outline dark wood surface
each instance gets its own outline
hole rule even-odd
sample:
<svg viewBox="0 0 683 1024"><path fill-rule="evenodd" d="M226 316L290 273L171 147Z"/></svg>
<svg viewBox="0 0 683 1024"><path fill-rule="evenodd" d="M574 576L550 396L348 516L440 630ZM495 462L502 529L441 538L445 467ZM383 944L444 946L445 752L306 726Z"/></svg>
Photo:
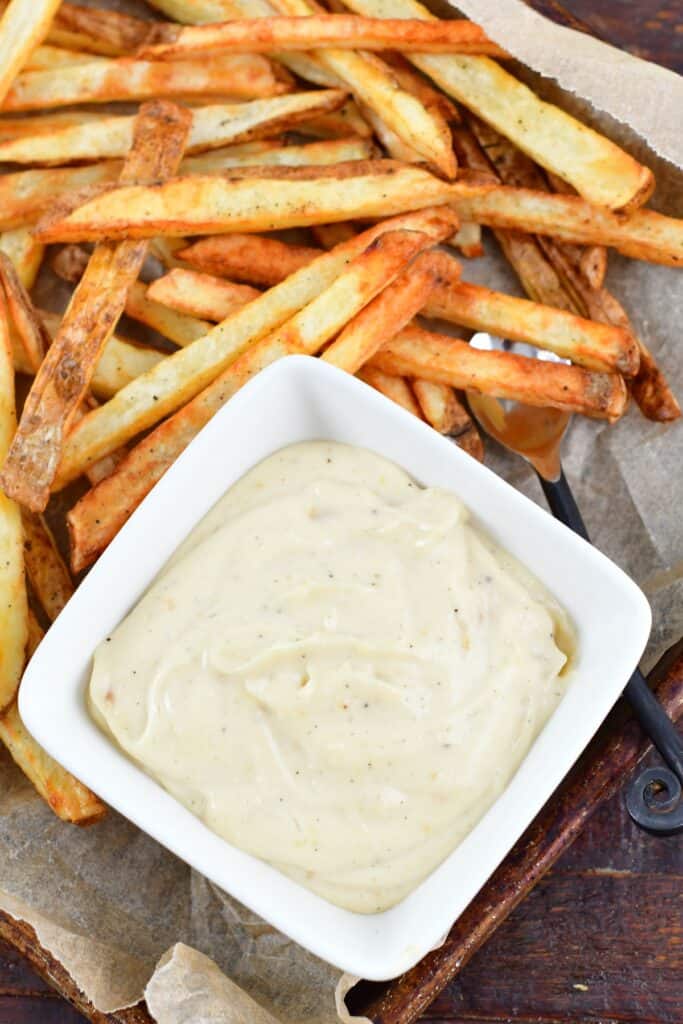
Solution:
<svg viewBox="0 0 683 1024"><path fill-rule="evenodd" d="M565 855L429 1008L424 1019L440 1024L506 1024L512 1020L521 1024L683 1024L683 843L679 838L657 839L646 836L630 823L621 792L605 803ZM532 5L555 20L592 33L635 54L683 73L683 0L532 0ZM77 1024L85 1020L30 968L21 955L10 945L0 942L0 1024Z"/></svg>

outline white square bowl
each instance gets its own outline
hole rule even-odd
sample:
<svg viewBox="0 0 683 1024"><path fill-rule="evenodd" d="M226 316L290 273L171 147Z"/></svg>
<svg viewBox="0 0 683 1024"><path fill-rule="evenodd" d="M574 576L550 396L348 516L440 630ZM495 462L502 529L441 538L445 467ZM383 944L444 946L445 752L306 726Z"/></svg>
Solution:
<svg viewBox="0 0 683 1024"><path fill-rule="evenodd" d="M649 604L637 586L608 559L445 438L356 379L312 357L293 356L277 362L254 378L216 415L152 491L82 583L34 655L21 686L19 706L22 719L41 745L106 801L151 836L283 932L325 960L353 974L375 980L389 979L411 967L444 935L557 787L616 701L645 647L651 624ZM94 650L136 603L175 549L226 490L256 463L288 444L322 438L366 447L402 466L420 483L450 489L464 501L482 527L535 574L568 610L578 632L578 655L568 691L503 794L446 860L398 905L380 914L363 915L340 909L218 837L122 753L95 725L86 710L85 695Z"/></svg>

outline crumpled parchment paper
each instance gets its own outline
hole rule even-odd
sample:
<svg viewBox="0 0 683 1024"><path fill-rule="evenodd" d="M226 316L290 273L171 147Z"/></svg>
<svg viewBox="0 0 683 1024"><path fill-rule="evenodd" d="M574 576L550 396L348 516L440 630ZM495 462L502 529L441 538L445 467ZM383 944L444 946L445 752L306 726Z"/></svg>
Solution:
<svg viewBox="0 0 683 1024"><path fill-rule="evenodd" d="M80 829L60 823L37 797L4 751L0 751L0 908L33 925L40 940L67 969L92 1002L104 1012L136 1003L143 995L158 1024L330 1024L346 1016L342 998L352 981L287 939L114 813L94 828ZM565 468L595 543L638 581L651 601L655 623L644 665L646 670L683 631L683 420L671 426L649 423L633 408L615 428L575 417L565 444ZM460 0L459 6L528 67L520 72L545 96L593 123L653 168L658 183L653 205L672 214L683 216L683 145L679 122L683 108L683 78L575 32L555 26L516 0ZM683 275L674 270L628 261L611 252L608 283L662 363L679 397L683 396L683 359L677 349L683 313ZM465 278L520 295L518 283L489 238L485 259L464 262ZM525 464L488 444L488 464L541 504L541 490ZM136 10L131 1L117 5Z"/></svg>

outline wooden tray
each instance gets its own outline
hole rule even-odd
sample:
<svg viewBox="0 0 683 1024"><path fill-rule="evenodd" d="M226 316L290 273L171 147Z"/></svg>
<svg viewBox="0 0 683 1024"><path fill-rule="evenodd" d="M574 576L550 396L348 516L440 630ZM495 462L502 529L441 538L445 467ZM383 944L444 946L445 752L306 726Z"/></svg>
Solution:
<svg viewBox="0 0 683 1024"><path fill-rule="evenodd" d="M360 982L346 999L353 1011L367 1015L376 1024L412 1024L569 847L597 807L621 788L627 775L650 749L637 723L628 714L624 704L617 705L581 759L470 906L454 924L444 944L401 977L383 985ZM108 1015L97 1012L76 986L64 967L40 945L32 928L0 912L0 936L27 958L35 970L94 1024L153 1024L144 1004ZM650 681L674 721L683 715L683 640L668 652L651 674Z"/></svg>

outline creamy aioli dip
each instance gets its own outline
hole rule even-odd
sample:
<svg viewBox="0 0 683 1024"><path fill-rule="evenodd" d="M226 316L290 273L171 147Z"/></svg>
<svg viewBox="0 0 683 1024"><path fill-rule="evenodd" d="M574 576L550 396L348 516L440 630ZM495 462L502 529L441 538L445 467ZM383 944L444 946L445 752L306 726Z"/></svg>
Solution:
<svg viewBox="0 0 683 1024"><path fill-rule="evenodd" d="M289 446L268 458L235 484L188 537L132 612L96 651L89 698L94 717L131 757L221 837L273 865L335 904L359 912L382 911L402 899L458 845L506 786L565 690L570 633L563 613L541 584L474 526L461 502L451 492L418 486L402 469L369 451L336 443L314 442Z"/></svg>

